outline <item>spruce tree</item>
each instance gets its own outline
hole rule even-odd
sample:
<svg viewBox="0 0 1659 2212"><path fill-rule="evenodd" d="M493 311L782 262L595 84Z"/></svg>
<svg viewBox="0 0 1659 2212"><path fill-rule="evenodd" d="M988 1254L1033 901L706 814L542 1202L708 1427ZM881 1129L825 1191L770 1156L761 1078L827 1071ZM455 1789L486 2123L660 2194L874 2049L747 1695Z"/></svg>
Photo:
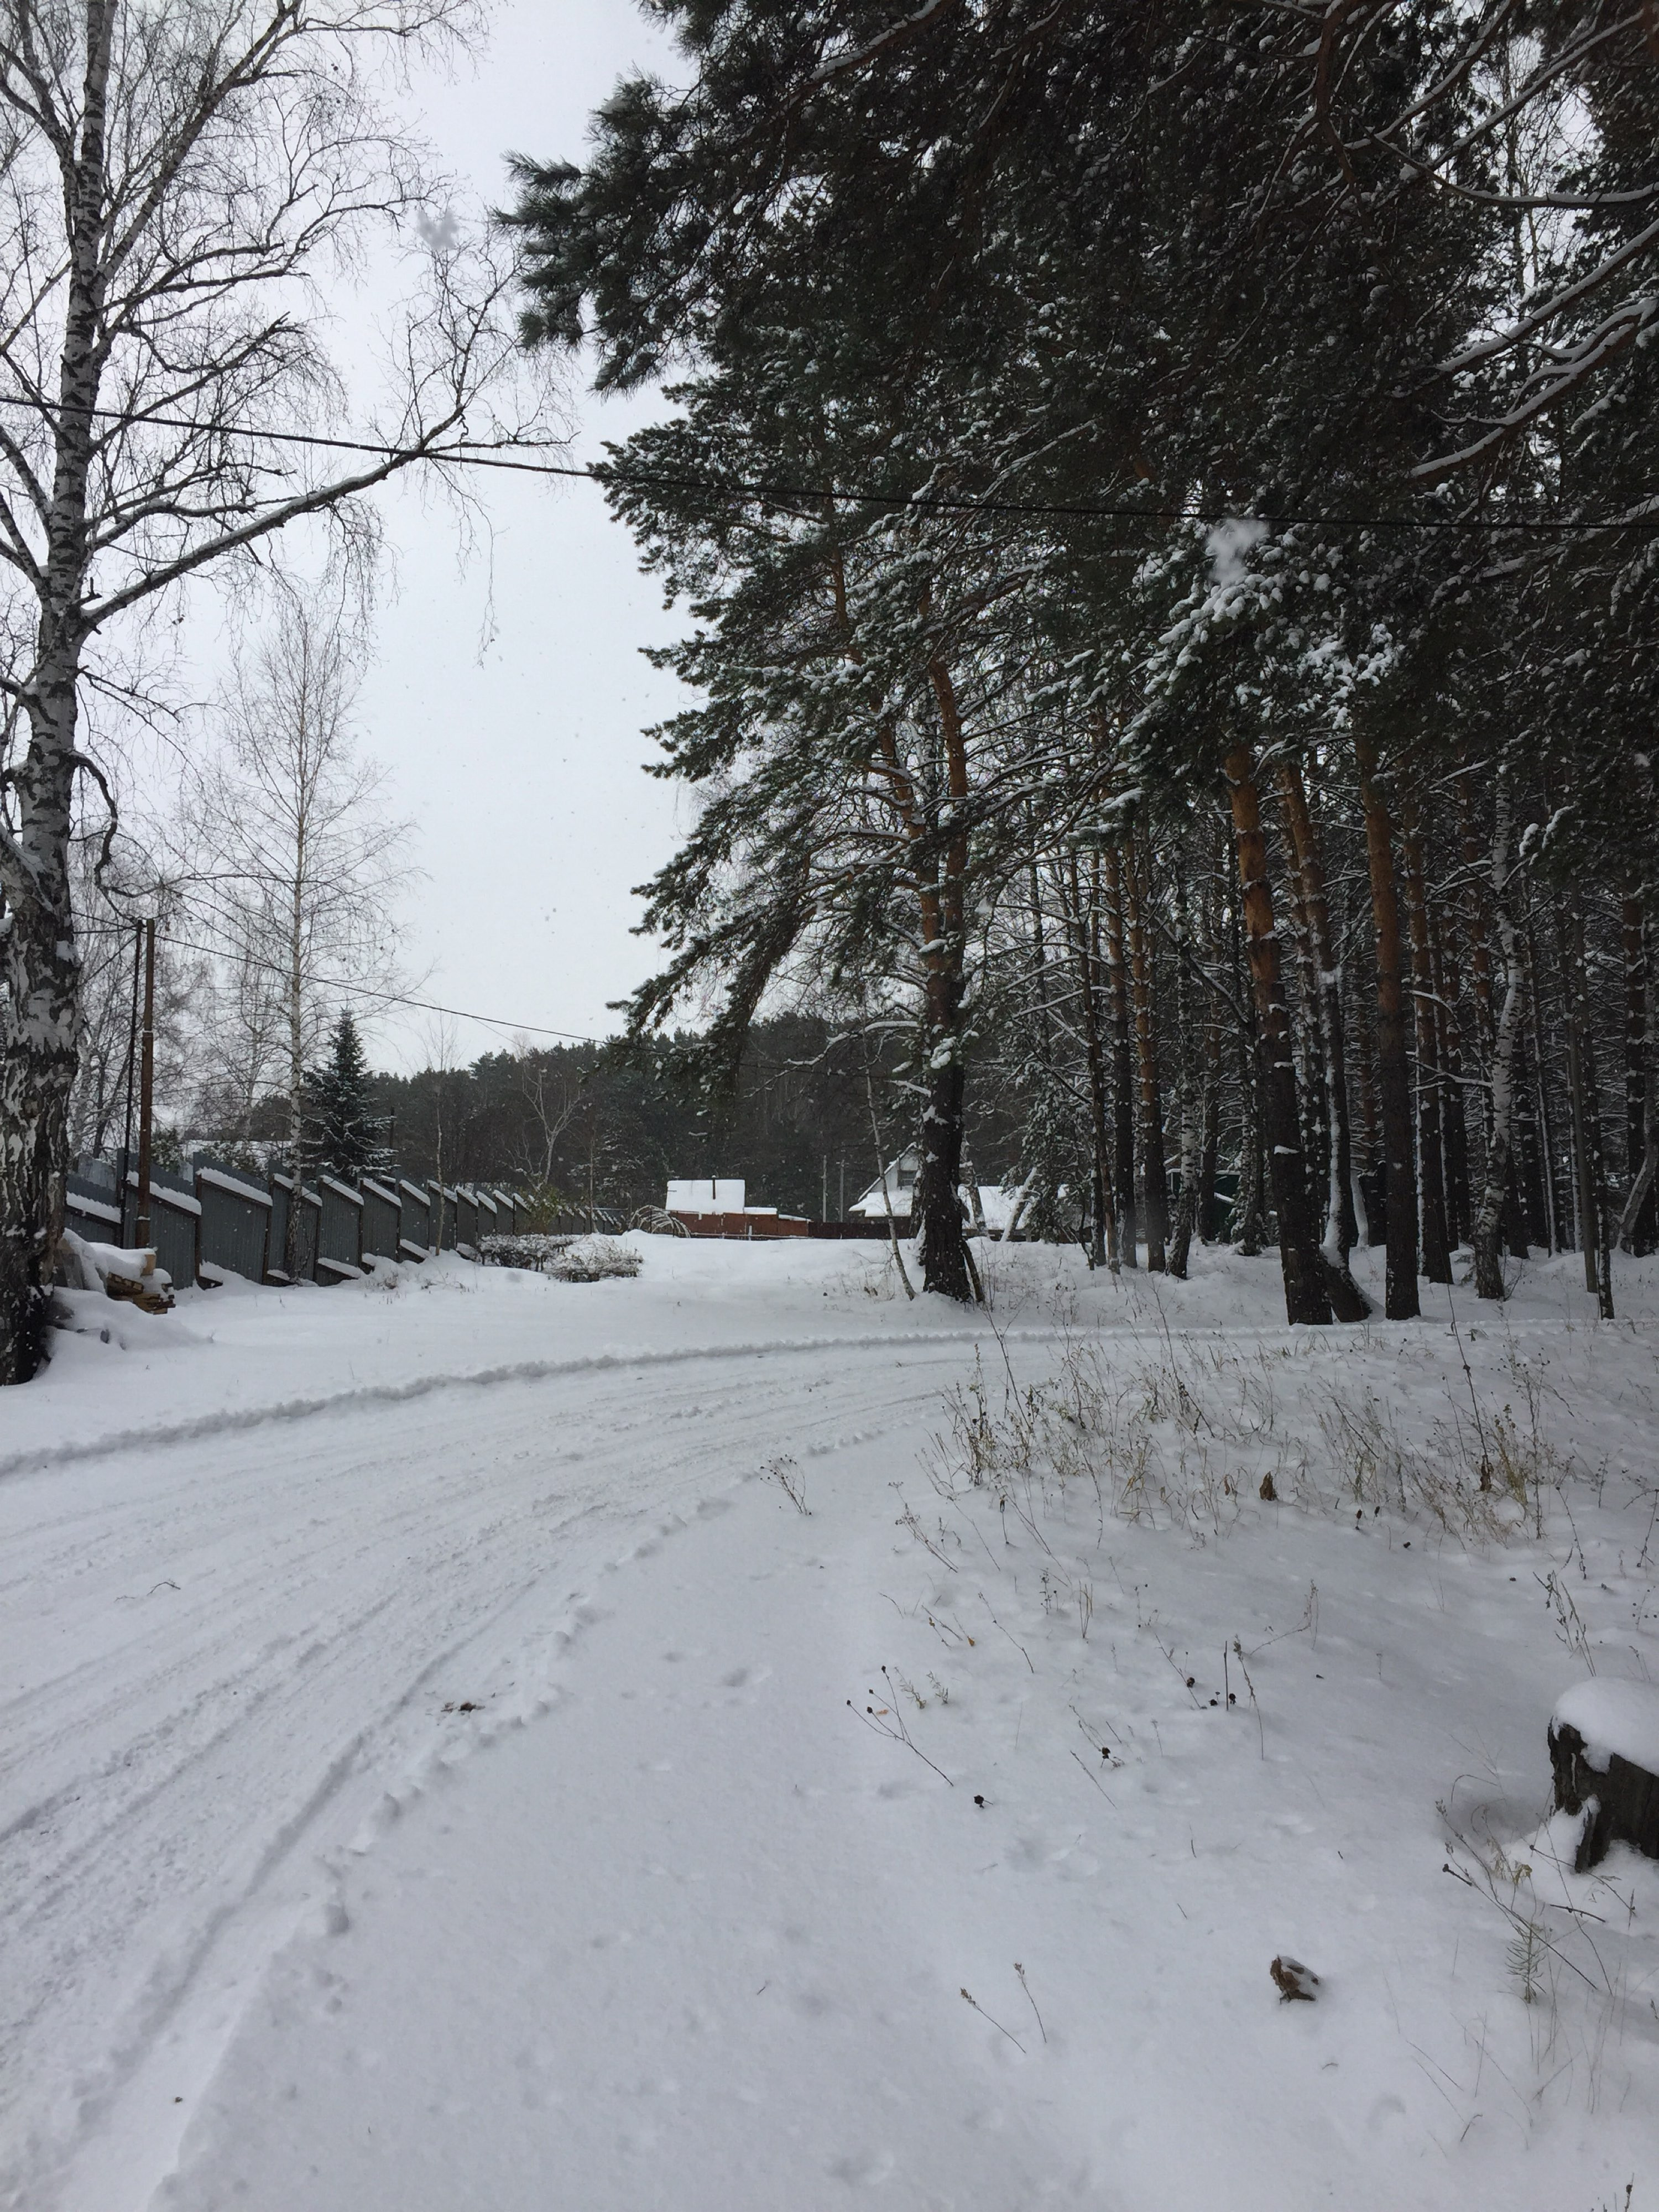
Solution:
<svg viewBox="0 0 1659 2212"><path fill-rule="evenodd" d="M349 1012L343 1011L331 1035L329 1060L320 1067L307 1071L304 1089L303 1140L306 1170L330 1174L343 1181L356 1182L363 1176L388 1171L387 1121L374 1110L374 1081L355 1020Z"/></svg>

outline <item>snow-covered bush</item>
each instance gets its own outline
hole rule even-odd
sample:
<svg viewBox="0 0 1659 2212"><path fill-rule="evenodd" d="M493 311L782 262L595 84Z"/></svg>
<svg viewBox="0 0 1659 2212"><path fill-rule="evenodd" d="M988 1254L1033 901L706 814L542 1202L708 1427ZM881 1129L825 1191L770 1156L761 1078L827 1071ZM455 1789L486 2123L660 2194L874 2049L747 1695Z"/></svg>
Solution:
<svg viewBox="0 0 1659 2212"><path fill-rule="evenodd" d="M603 1237L528 1233L483 1238L480 1250L484 1264L537 1272L562 1281L584 1282L637 1276L642 1265L641 1257L625 1243Z"/></svg>

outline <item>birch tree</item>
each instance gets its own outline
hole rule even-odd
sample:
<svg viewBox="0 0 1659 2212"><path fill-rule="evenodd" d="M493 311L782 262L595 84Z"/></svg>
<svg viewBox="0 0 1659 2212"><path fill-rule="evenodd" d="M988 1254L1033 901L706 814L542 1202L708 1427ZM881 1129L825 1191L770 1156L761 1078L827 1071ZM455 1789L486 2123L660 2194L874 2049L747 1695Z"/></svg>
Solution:
<svg viewBox="0 0 1659 2212"><path fill-rule="evenodd" d="M212 566L258 558L279 532L320 514L348 531L370 531L359 495L459 441L508 353L498 310L505 283L485 251L458 242L419 148L387 116L389 71L473 27L470 0L0 0L0 632L6 642L0 772L0 1381L25 1381L42 1358L49 1276L60 1212L80 973L68 868L76 776L102 775L85 745L82 691L100 681L100 642ZM375 237L416 255L417 295L391 341L391 398L362 432L376 450L351 458L304 440L344 430L345 381L319 317L319 289Z"/></svg>
<svg viewBox="0 0 1659 2212"><path fill-rule="evenodd" d="M328 595L288 589L280 597L275 621L244 658L222 707L222 750L190 779L185 809L196 852L181 875L180 894L220 952L217 1056L228 1093L246 1112L273 1085L287 1093L291 1155L301 1149L304 1073L319 1054L341 986L391 990L397 980L394 897L409 878L411 824L393 819L385 809L385 769L357 752L353 722L362 646Z"/></svg>

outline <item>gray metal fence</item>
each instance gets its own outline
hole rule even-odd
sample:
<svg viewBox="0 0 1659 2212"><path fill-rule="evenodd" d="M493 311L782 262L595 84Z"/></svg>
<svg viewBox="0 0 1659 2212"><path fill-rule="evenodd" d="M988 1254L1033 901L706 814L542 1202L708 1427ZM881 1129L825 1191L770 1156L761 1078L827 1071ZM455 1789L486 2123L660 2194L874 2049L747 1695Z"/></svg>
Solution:
<svg viewBox="0 0 1659 2212"><path fill-rule="evenodd" d="M400 1202L399 1256L417 1260L424 1259L437 1247L436 1206L433 1188L416 1185L405 1179L397 1184Z"/></svg>
<svg viewBox="0 0 1659 2212"><path fill-rule="evenodd" d="M396 1191L374 1180L366 1177L361 1184L362 1207L361 1237L363 1260L366 1263L375 1258L393 1261L398 1258L401 1226L401 1205Z"/></svg>
<svg viewBox="0 0 1659 2212"><path fill-rule="evenodd" d="M299 1197L297 1279L322 1284L356 1279L377 1261L425 1261L441 1246L477 1259L483 1236L511 1232L523 1218L523 1202L514 1193L447 1189L393 1177L366 1177L356 1184L321 1175ZM151 1169L149 1243L175 1285L213 1285L232 1275L256 1282L285 1283L288 1220L294 1189L292 1179L277 1172L261 1181L256 1172L203 1154L187 1173ZM107 1161L83 1157L65 1179L65 1226L87 1240L131 1249L137 1242L137 1174Z"/></svg>
<svg viewBox="0 0 1659 2212"><path fill-rule="evenodd" d="M325 1175L319 1177L319 1241L315 1272L317 1280L346 1279L362 1273L362 1218L364 1201L359 1189Z"/></svg>
<svg viewBox="0 0 1659 2212"><path fill-rule="evenodd" d="M197 1281L200 1256L199 1233L201 1206L194 1191L194 1176L152 1169L150 1182L150 1225L148 1243L156 1252L158 1263L176 1284L189 1285ZM131 1249L137 1241L137 1176L135 1168L128 1172L123 1206L123 1232L118 1242Z"/></svg>
<svg viewBox="0 0 1659 2212"><path fill-rule="evenodd" d="M122 1241L122 1214L118 1193L116 1170L101 1161L89 1160L66 1177L65 1204L66 1226L87 1240L118 1245Z"/></svg>
<svg viewBox="0 0 1659 2212"><path fill-rule="evenodd" d="M196 1164L196 1192L201 1209L199 1273L207 1280L223 1272L258 1282L264 1281L270 1259L270 1241L273 1204L270 1192L252 1182L247 1176L218 1162L198 1158Z"/></svg>
<svg viewBox="0 0 1659 2212"><path fill-rule="evenodd" d="M295 1184L292 1179L274 1174L270 1185L273 1204L267 1273L270 1279L278 1282L315 1279L318 1220L321 1201L316 1191L306 1188L300 1193L295 1225L295 1264L290 1272L287 1266L289 1217L290 1206L295 1203Z"/></svg>

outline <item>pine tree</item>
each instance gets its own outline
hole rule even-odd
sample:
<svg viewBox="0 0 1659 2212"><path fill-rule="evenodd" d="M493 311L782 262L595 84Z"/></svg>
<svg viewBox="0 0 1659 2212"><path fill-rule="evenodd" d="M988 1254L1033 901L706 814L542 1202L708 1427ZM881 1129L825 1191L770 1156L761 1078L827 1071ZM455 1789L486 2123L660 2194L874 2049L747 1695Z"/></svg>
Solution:
<svg viewBox="0 0 1659 2212"><path fill-rule="evenodd" d="M634 1001L641 1037L710 983L725 993L702 1056L735 1062L755 1010L781 978L911 1022L923 1124L928 1286L968 1294L954 1193L967 1083L1003 1082L1023 1106L1033 1206L1087 1222L1096 1259L1163 1258L1172 1113L1178 1122L1182 1261L1225 1150L1242 1250L1260 1249L1270 1186L1291 1319L1357 1318L1355 1186L1368 1189L1370 1242L1388 1243L1388 1315L1405 1319L1468 1240L1482 1296L1504 1295L1502 1261L1577 1233L1605 1285L1610 1235L1651 1242L1659 1135L1652 908L1659 817L1650 746L1653 616L1650 66L1635 15L1514 9L1506 0L1382 0L1326 11L1197 0L989 0L975 10L898 0L660 0L689 64L686 91L635 80L600 114L590 165L520 170L528 343L594 342L600 385L625 388L684 365L678 414L613 454L612 503L698 628L665 657L705 702L661 732L669 773L699 788L697 830L647 894L671 963ZM1568 85L1585 87L1583 115L1551 121Z"/></svg>

